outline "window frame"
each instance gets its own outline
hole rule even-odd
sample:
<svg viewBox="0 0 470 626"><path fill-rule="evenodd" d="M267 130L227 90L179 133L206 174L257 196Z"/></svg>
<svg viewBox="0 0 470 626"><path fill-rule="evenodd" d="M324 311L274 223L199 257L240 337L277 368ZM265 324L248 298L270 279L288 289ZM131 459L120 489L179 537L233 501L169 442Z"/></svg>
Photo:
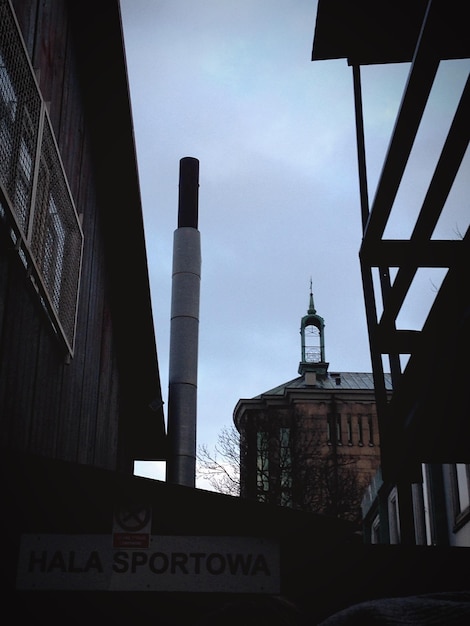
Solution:
<svg viewBox="0 0 470 626"><path fill-rule="evenodd" d="M453 519L453 532L455 533L470 521L470 464L454 463L449 465ZM466 499L465 504L462 504L462 492L465 492ZM463 484L463 477L466 484Z"/></svg>

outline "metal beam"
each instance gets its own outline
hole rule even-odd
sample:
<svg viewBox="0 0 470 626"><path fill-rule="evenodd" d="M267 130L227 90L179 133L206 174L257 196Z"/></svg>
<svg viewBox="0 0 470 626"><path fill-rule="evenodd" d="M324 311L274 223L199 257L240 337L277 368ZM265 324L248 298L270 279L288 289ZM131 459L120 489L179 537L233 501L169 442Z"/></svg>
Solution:
<svg viewBox="0 0 470 626"><path fill-rule="evenodd" d="M436 49L436 39L438 31L437 16L433 10L433 2L427 12L425 21L417 47L398 115L372 206L365 234L371 245L382 237L418 130L439 64L439 60Z"/></svg>
<svg viewBox="0 0 470 626"><path fill-rule="evenodd" d="M361 250L360 256L362 260L372 267L378 267L385 265L390 267L409 268L429 267L436 268L452 266L458 259L462 244L461 240L431 240L420 242L409 240L383 240L367 251Z"/></svg>

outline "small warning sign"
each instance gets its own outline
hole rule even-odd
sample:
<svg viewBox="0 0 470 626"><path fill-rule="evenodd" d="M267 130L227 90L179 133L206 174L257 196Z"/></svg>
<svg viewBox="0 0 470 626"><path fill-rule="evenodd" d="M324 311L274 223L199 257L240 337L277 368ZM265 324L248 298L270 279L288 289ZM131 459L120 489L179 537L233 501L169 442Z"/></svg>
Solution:
<svg viewBox="0 0 470 626"><path fill-rule="evenodd" d="M121 507L116 510L114 515L113 534L113 547L133 549L148 548L150 544L152 513L151 508L140 506L134 506L130 507Z"/></svg>
<svg viewBox="0 0 470 626"><path fill-rule="evenodd" d="M150 535L147 533L125 533L115 532L113 535L113 547L118 548L148 548L150 541Z"/></svg>

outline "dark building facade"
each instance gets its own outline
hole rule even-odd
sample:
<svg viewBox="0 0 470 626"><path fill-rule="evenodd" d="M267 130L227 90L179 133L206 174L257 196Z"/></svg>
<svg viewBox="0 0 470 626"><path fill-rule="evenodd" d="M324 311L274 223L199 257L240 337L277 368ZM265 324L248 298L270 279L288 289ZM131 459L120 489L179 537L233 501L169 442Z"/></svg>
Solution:
<svg viewBox="0 0 470 626"><path fill-rule="evenodd" d="M134 458L163 459L165 440L160 385L150 299L142 216L118 2L103 2L97 12L94 3L16 1L2 0L0 27L0 444L4 449L99 467L133 472Z"/></svg>
<svg viewBox="0 0 470 626"><path fill-rule="evenodd" d="M365 489L380 465L380 444L372 374L332 371L325 359L324 320L316 312L311 291L307 314L301 320L301 358L298 377L252 399L241 399L234 409L234 422L240 433L241 445L241 495L248 498L338 516L360 524L360 503Z"/></svg>

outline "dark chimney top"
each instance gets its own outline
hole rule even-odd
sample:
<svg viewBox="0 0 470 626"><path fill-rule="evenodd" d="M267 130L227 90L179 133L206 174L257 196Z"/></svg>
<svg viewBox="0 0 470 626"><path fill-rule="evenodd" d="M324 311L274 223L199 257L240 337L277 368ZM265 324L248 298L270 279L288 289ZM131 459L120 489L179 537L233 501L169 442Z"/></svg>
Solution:
<svg viewBox="0 0 470 626"><path fill-rule="evenodd" d="M198 228L198 198L199 176L199 163L198 159L191 157L185 157L180 160L179 189L178 218L178 228L187 227Z"/></svg>

